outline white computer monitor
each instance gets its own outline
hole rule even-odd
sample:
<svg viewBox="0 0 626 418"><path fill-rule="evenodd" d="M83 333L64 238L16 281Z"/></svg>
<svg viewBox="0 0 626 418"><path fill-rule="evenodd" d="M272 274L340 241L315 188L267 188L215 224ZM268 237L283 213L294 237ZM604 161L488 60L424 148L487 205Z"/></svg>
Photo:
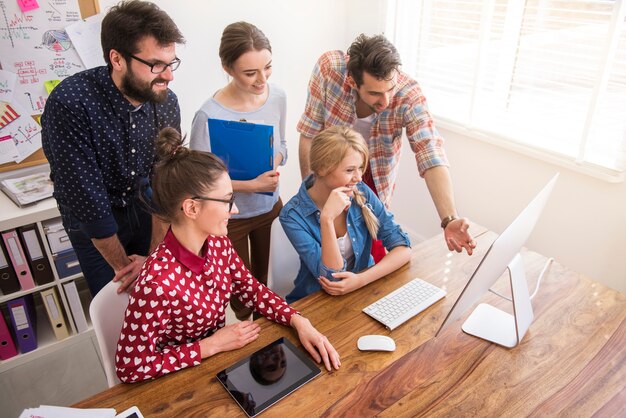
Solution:
<svg viewBox="0 0 626 418"><path fill-rule="evenodd" d="M533 312L520 251L531 233L551 193L559 174L557 173L507 228L497 238L491 245L443 322L437 334L464 314L496 281L508 269L510 278L513 309L513 315L484 303L478 305L462 326L464 332L509 348L515 347L523 338L533 319Z"/></svg>

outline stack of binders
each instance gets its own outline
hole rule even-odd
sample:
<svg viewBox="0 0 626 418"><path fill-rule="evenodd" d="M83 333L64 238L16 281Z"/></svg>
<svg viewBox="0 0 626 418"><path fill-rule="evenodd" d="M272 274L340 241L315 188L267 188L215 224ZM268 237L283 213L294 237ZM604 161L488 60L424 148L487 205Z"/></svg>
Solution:
<svg viewBox="0 0 626 418"><path fill-rule="evenodd" d="M31 224L2 232L2 240L0 240L0 290L4 296L19 291L26 291L54 282L54 275L42 237L36 224ZM5 360L14 356L19 352L26 353L34 350L38 347L37 332L36 312L33 294L28 295L10 300L6 303L9 315L5 318L0 312L0 360ZM64 314L64 310L57 293L56 287L52 287L40 292L45 309L56 338L60 340L69 337L69 332Z"/></svg>
<svg viewBox="0 0 626 418"><path fill-rule="evenodd" d="M54 279L50 263L44 249L42 240L36 225L32 224L15 229L2 232L2 240L0 244L0 291L5 295L19 291L32 289L37 285L51 283Z"/></svg>
<svg viewBox="0 0 626 418"><path fill-rule="evenodd" d="M0 359L5 360L14 356L17 354L16 346L13 339L14 338L20 353L27 353L34 350L38 347L37 330L37 318L33 294L29 294L21 297L7 301L7 306L9 313L9 326L4 320L4 316L0 314ZM57 340L61 340L69 337L69 332L62 305L57 295L56 286L40 292L47 315Z"/></svg>

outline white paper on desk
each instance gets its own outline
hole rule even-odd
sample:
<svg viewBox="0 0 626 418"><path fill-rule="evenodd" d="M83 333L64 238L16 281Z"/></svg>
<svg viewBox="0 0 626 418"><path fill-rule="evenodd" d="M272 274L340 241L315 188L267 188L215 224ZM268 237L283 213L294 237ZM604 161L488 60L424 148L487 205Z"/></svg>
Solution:
<svg viewBox="0 0 626 418"><path fill-rule="evenodd" d="M103 55L100 36L101 32L101 25L104 14L100 13L89 17L64 28L71 39L73 45L82 61L83 65L88 69L106 65Z"/></svg>
<svg viewBox="0 0 626 418"><path fill-rule="evenodd" d="M13 98L14 93L17 74L10 71L2 70L0 68L0 101L11 102Z"/></svg>
<svg viewBox="0 0 626 418"><path fill-rule="evenodd" d="M0 40L1 62L3 69L18 74L12 103L17 103L27 110L29 115L42 113L48 95L43 83L48 80L61 80L66 77L84 69L81 61L64 29L67 26L81 19L77 0L60 0L40 2L40 8L22 13L15 0L0 0Z"/></svg>
<svg viewBox="0 0 626 418"><path fill-rule="evenodd" d="M12 103L11 106L20 116L16 119L0 130L0 137L12 136L12 137L18 152L18 157L13 160L19 163L42 147L41 128L39 124L31 117L27 111L22 108L16 103Z"/></svg>
<svg viewBox="0 0 626 418"><path fill-rule="evenodd" d="M29 418L33 417L50 418L114 418L117 413L114 408L85 409L42 405L37 408L30 408L23 411L19 418Z"/></svg>

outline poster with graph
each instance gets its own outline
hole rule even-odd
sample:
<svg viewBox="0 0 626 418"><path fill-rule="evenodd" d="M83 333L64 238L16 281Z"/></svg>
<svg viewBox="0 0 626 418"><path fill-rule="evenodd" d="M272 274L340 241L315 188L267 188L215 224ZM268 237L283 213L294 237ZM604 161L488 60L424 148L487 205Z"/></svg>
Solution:
<svg viewBox="0 0 626 418"><path fill-rule="evenodd" d="M18 156L13 160L18 163L41 148L41 138L37 125L31 117L42 113L49 93L49 88L58 81L84 69L83 65L64 28L81 20L81 15L78 0L41 0L31 3L39 6L27 11L22 11L16 0L0 0L0 64L4 72L14 73L11 99L9 103L20 116L4 126L0 128L0 136L6 140L7 136L12 136L17 148L17 155L14 150L9 151ZM5 160L8 155L0 156L0 161Z"/></svg>
<svg viewBox="0 0 626 418"><path fill-rule="evenodd" d="M21 11L16 0L0 0L0 60L3 70L14 72L17 76L16 85L13 100L32 114L41 114L48 95L44 85L45 81L62 79L84 69L83 65L64 28L73 23L81 20L80 12L77 0L40 0L38 8L25 12Z"/></svg>

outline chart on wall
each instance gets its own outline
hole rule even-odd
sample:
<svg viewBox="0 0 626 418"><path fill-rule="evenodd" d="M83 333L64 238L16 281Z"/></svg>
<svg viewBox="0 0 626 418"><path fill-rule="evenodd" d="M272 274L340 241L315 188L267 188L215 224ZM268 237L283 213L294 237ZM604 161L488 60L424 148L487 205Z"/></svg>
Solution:
<svg viewBox="0 0 626 418"><path fill-rule="evenodd" d="M24 115L41 115L50 91L60 80L85 69L64 27L81 20L78 0L0 0L0 62L4 74L0 74L0 81L4 94L10 89L10 103ZM16 143L19 153L17 163L34 150L41 147L40 135L36 135L25 142ZM9 126L29 119L18 118L0 130L1 138L16 132L25 131L25 127ZM7 80L6 73L13 73L12 80Z"/></svg>

